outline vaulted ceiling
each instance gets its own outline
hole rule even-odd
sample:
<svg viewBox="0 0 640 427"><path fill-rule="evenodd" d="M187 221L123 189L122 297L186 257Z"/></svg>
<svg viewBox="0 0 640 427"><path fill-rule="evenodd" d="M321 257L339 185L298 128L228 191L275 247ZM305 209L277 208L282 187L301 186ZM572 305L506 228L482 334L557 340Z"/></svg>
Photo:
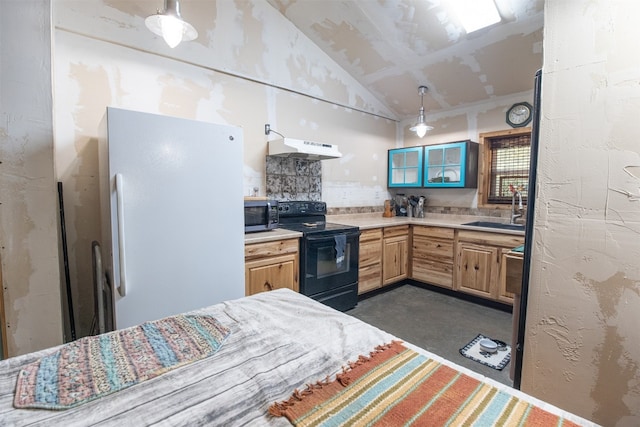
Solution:
<svg viewBox="0 0 640 427"><path fill-rule="evenodd" d="M399 119L407 119L416 115L420 102L418 87L425 84L429 90L423 101L427 114L508 96L532 90L534 74L542 65L543 12L544 0L495 0L503 22L468 35L448 5L448 0L267 0L328 55L397 114Z"/></svg>

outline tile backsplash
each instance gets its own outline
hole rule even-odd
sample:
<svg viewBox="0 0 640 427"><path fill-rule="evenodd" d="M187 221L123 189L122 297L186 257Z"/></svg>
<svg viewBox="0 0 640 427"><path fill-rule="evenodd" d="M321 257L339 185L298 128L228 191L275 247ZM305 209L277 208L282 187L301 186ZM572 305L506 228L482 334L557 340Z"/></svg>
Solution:
<svg viewBox="0 0 640 427"><path fill-rule="evenodd" d="M505 220L509 218L510 212L509 210L501 209L490 209L476 208L454 207L431 206L425 206L425 217L429 217L429 214L442 215L457 215L485 217L492 217L501 220ZM331 215L356 214L378 213L383 213L383 206L362 206L358 207L328 207L328 214ZM518 223L522 223L522 218ZM522 215L526 217L526 214Z"/></svg>
<svg viewBox="0 0 640 427"><path fill-rule="evenodd" d="M305 200L322 201L322 174L321 161L275 156L266 156L266 197L280 201ZM428 196L424 214L466 215L501 218L508 218L510 213L509 209L487 209L462 207L430 206ZM374 213L383 211L383 203L373 206L328 207L328 215L343 214Z"/></svg>
<svg viewBox="0 0 640 427"><path fill-rule="evenodd" d="M322 198L321 160L312 160L272 156L266 156L266 196L279 201L306 200L320 201Z"/></svg>

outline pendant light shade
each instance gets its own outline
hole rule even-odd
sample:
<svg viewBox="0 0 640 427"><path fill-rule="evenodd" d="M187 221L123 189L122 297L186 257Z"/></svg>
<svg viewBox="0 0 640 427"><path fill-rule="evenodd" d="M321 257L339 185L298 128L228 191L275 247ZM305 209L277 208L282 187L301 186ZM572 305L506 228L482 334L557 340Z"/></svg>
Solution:
<svg viewBox="0 0 640 427"><path fill-rule="evenodd" d="M414 126L409 129L415 132L420 139L426 135L426 132L433 129L433 127L426 124L425 117L423 102L423 98L428 89L426 86L420 86L418 92L421 97L421 108L420 106L417 122Z"/></svg>
<svg viewBox="0 0 640 427"><path fill-rule="evenodd" d="M190 41L196 39L198 34L194 27L182 19L180 12L179 0L164 0L164 10L150 16L145 19L145 24L150 31L157 35L162 36L166 43L172 48L176 47L181 41Z"/></svg>

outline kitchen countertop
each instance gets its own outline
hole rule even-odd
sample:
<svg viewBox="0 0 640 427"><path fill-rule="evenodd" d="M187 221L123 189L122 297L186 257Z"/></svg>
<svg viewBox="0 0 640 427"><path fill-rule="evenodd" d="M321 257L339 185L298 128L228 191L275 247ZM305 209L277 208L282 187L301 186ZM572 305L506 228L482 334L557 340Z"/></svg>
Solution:
<svg viewBox="0 0 640 427"><path fill-rule="evenodd" d="M507 222L501 218L466 215L427 214L425 218L401 217L384 218L381 213L368 213L366 214L356 214L326 215L327 222L359 227L362 230L399 225L407 225L411 224L444 227L478 231L524 236L524 231L501 229L461 225L469 222L478 221ZM303 233L287 230L279 227L278 229L262 232L249 233L245 234L245 244L260 243L301 237Z"/></svg>
<svg viewBox="0 0 640 427"><path fill-rule="evenodd" d="M302 236L302 233L281 228L271 230L262 232L245 233L245 244L260 243L281 240L291 239L295 238L296 239Z"/></svg>
<svg viewBox="0 0 640 427"><path fill-rule="evenodd" d="M383 217L381 213L374 213L371 214L327 215L327 222L356 226L363 230L374 228L411 224L444 227L497 233L524 236L524 231L461 225L469 222L480 221L486 221L508 223L503 218L467 215L427 214L425 218L403 217Z"/></svg>

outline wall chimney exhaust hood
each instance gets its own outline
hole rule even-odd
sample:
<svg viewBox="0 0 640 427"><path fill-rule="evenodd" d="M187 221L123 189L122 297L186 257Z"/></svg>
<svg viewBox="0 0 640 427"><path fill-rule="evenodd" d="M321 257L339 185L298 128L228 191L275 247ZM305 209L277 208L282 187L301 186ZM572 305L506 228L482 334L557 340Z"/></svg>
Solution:
<svg viewBox="0 0 640 427"><path fill-rule="evenodd" d="M289 138L282 138L274 140L268 142L268 155L272 156L297 158L313 160L321 160L339 158L343 156L338 150L337 145L309 141Z"/></svg>

